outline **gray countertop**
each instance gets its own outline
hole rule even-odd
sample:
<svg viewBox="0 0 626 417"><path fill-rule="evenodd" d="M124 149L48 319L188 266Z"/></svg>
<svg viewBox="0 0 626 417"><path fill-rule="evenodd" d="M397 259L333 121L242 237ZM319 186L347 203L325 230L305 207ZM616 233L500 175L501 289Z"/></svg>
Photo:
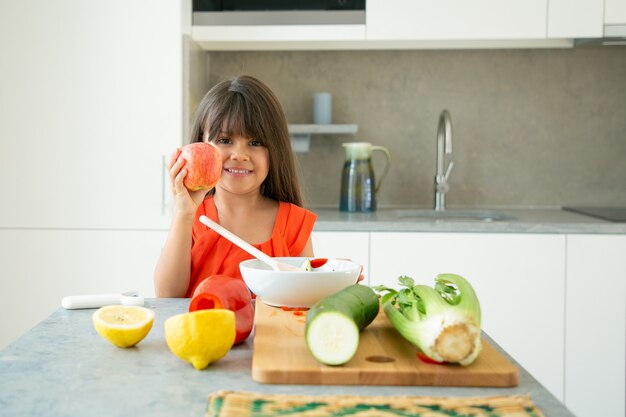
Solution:
<svg viewBox="0 0 626 417"><path fill-rule="evenodd" d="M437 232L460 233L525 233L548 234L626 234L626 223L617 223L558 209L497 209L493 211L513 219L504 220L486 221L455 219L435 219L411 217L400 217L396 215L397 209L381 209L372 213L353 213L341 212L337 209L329 208L312 208L318 217L315 227L315 231L370 232Z"/></svg>
<svg viewBox="0 0 626 417"><path fill-rule="evenodd" d="M574 417L571 413L520 366L519 386L514 388L477 388L394 386L345 386L267 385L254 382L251 378L252 339L233 348L225 358L200 371L171 354L164 340L164 321L169 317L186 311L189 299L148 299L145 305L155 309L156 317L151 333L134 348L124 349L116 348L97 335L91 323L92 310L58 310L19 339L0 352L0 416L138 416L186 416L203 417L206 411L208 394L218 389L226 389L289 394L480 396L526 394L530 393L535 404L549 417Z"/></svg>

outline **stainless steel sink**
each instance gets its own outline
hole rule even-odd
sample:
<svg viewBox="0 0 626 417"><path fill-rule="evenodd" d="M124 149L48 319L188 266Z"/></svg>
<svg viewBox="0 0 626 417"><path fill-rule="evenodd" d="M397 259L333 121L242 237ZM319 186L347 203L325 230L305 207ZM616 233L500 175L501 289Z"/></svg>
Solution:
<svg viewBox="0 0 626 417"><path fill-rule="evenodd" d="M488 210L458 209L447 209L443 211L438 211L431 209L400 209L392 211L393 215L399 218L420 218L436 220L469 221L483 221L487 222L496 221L508 221L515 220L514 217L500 213L496 211Z"/></svg>

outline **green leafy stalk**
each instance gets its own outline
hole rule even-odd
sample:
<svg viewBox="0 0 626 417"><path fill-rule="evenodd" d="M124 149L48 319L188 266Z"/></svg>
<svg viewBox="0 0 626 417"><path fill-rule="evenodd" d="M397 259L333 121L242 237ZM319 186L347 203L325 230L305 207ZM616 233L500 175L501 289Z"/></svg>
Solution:
<svg viewBox="0 0 626 417"><path fill-rule="evenodd" d="M383 286L373 287L378 292L385 293L381 299L385 313L398 332L406 339L421 349L425 355L436 361L443 362L453 362L468 366L476 359L481 349L480 331L481 321L481 313L479 301L471 285L463 277L453 274L440 274L435 279L435 287L416 285L413 279L407 276L399 277L399 285L406 288L398 290Z"/></svg>

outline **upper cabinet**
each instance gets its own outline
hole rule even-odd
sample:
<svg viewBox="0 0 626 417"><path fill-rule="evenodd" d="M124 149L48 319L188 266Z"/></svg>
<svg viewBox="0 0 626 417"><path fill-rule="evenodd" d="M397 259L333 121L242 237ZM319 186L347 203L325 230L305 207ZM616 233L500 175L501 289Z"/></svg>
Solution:
<svg viewBox="0 0 626 417"><path fill-rule="evenodd" d="M458 0L368 0L366 11L367 40L480 40L503 39L545 39L547 14L547 0L472 0L468 1Z"/></svg>
<svg viewBox="0 0 626 417"><path fill-rule="evenodd" d="M626 26L626 1L622 0L605 0L604 16L605 30L605 35L610 36L613 26ZM624 28L620 28L622 34L625 32Z"/></svg>
<svg viewBox="0 0 626 417"><path fill-rule="evenodd" d="M290 49L310 49L322 44L326 45L330 49L339 49L352 42L365 40L365 24L313 25L260 25L215 25L207 26L197 25L192 27L192 39L205 50L236 50L259 49L273 50Z"/></svg>
<svg viewBox="0 0 626 417"><path fill-rule="evenodd" d="M603 36L604 16L604 2L601 0L549 0L548 5L548 29L547 34L548 38L595 38Z"/></svg>
<svg viewBox="0 0 626 417"><path fill-rule="evenodd" d="M624 0L606 0L606 8L604 0L367 0L364 24L339 24L317 25L295 24L283 25L263 24L231 25L225 20L223 25L213 22L209 27L196 22L192 29L192 38L206 50L280 49L285 50L330 49L403 49L521 47L572 47L576 38L598 38L607 35L605 25L626 22L626 6Z"/></svg>

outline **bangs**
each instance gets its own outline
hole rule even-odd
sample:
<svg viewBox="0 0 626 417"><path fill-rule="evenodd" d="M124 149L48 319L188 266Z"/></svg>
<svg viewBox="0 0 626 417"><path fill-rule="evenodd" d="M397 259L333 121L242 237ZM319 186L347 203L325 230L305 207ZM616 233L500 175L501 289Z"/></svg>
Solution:
<svg viewBox="0 0 626 417"><path fill-rule="evenodd" d="M241 136L247 138L261 139L261 128L257 120L256 123L250 115L256 113L250 109L248 105L240 94L232 94L226 98L224 102L216 106L216 110L207 119L212 121L209 130L209 139L214 140L224 133L230 136Z"/></svg>

